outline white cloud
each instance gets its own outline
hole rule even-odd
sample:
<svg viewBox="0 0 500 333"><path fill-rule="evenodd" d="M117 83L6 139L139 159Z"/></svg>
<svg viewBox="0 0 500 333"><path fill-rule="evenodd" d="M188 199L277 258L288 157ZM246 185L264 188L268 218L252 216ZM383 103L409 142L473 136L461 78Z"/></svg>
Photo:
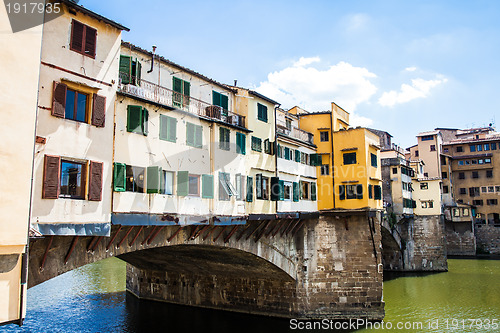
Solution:
<svg viewBox="0 0 500 333"><path fill-rule="evenodd" d="M405 71L412 72L416 71L417 69L417 67L411 66L413 67L409 67L405 68Z"/></svg>
<svg viewBox="0 0 500 333"><path fill-rule="evenodd" d="M375 93L377 88L370 80L377 76L365 68L352 66L344 61L322 70L310 65L320 63L321 59L317 57L304 58L302 57L290 67L268 74L267 80L261 83L255 90L281 103L283 108L290 108L297 105L309 111L330 110L332 101L338 104L348 112L352 113L360 103L368 101ZM362 121L367 122L368 118ZM362 116L357 118L361 120Z"/></svg>
<svg viewBox="0 0 500 333"><path fill-rule="evenodd" d="M405 103L418 98L425 98L429 96L431 89L439 85L447 82L447 78L441 78L433 80L425 80L421 78L412 79L412 84L402 84L399 92L393 90L388 92L384 92L380 98L379 97L378 103L383 106L393 106L397 104Z"/></svg>

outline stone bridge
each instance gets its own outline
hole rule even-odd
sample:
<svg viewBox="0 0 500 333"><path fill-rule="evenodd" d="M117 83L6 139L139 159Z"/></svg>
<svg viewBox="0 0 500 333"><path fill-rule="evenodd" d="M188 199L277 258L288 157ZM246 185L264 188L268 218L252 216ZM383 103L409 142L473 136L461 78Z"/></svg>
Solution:
<svg viewBox="0 0 500 333"><path fill-rule="evenodd" d="M317 217L305 219L286 219L246 220L243 225L136 226L113 225L110 237L86 237L50 236L30 241L29 287L33 286L72 269L109 257L117 256L127 262L127 290L140 298L249 313L298 318L333 319L365 318L375 320L383 320L384 308L382 297L382 266L380 212L367 210L323 212Z"/></svg>
<svg viewBox="0 0 500 333"><path fill-rule="evenodd" d="M381 223L383 264L384 270L393 271L447 271L447 262L446 241L443 215L417 215L413 216L402 216L397 223L391 226L386 218L382 219Z"/></svg>

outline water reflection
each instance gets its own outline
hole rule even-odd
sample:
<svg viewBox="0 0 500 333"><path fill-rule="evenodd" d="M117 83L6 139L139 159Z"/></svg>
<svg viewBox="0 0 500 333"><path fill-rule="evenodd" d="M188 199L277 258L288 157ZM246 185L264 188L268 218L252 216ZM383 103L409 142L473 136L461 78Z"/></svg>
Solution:
<svg viewBox="0 0 500 333"><path fill-rule="evenodd" d="M209 309L202 309L143 300L139 300L132 295L125 292L125 263L115 258L110 258L67 273L33 288L29 289L27 318L23 327L11 325L2 328L9 332L131 332L154 331L185 332L276 332L293 332L287 319L272 318L220 311ZM476 325L464 327L453 327L453 319L461 320L474 319L500 319L500 261L474 260L449 260L449 272L445 273L404 276L387 276L384 285L384 299L386 303L386 316L385 323L391 323L395 327L397 323L423 323L422 329L396 330L400 332L484 332L500 331ZM438 322L438 326L434 328L428 324Z"/></svg>

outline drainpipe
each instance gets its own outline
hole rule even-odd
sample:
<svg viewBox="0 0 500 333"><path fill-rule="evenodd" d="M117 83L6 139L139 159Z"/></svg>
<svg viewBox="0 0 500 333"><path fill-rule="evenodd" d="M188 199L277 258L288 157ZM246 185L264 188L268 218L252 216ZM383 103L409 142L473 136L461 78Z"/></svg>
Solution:
<svg viewBox="0 0 500 333"><path fill-rule="evenodd" d="M146 73L151 73L153 71L154 67L153 68L154 64L155 51L157 47L154 44L152 47L153 50L151 56L152 56L151 61L151 69Z"/></svg>
<svg viewBox="0 0 500 333"><path fill-rule="evenodd" d="M333 122L333 111L331 111L330 114L330 122L331 126L330 135L331 150L330 161L332 167L331 169L332 181L333 191L332 196L333 204L333 208L335 208L336 204L335 197L335 193L334 166L334 156L333 133L334 129Z"/></svg>
<svg viewBox="0 0 500 333"><path fill-rule="evenodd" d="M277 132L277 125L276 118L277 110L280 106L282 104L279 104L275 106L274 111L274 138L275 138L273 146L275 163L275 176L279 178L278 164L277 150L276 152L277 146L277 139L278 141ZM279 200L278 199L275 203L275 210L277 214L278 212L278 204Z"/></svg>

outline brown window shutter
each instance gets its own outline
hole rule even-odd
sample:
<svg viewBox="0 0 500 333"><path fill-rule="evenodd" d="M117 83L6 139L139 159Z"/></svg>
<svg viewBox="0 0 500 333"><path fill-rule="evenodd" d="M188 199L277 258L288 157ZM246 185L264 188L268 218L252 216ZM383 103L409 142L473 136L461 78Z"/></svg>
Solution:
<svg viewBox="0 0 500 333"><path fill-rule="evenodd" d="M89 185L88 200L93 201L102 201L102 183L103 163L100 162L90 161L89 180Z"/></svg>
<svg viewBox="0 0 500 333"><path fill-rule="evenodd" d="M60 184L60 156L45 155L44 162L44 174L43 179L42 198L49 199L56 199L59 197L60 189L59 182Z"/></svg>
<svg viewBox="0 0 500 333"><path fill-rule="evenodd" d="M73 20L72 23L71 40L70 45L70 49L74 50L78 52L83 53L84 51L84 33L85 25L77 21Z"/></svg>
<svg viewBox="0 0 500 333"><path fill-rule="evenodd" d="M92 115L91 124L98 127L104 127L105 125L105 117L106 99L105 97L94 94L93 97L93 102Z"/></svg>
<svg viewBox="0 0 500 333"><path fill-rule="evenodd" d="M53 101L51 113L54 117L55 116L63 118L65 117L65 115L66 95L67 87L65 84L56 82L54 80L53 97Z"/></svg>
<svg viewBox="0 0 500 333"><path fill-rule="evenodd" d="M85 54L86 54L94 58L95 58L96 44L96 36L97 32L96 29L86 26L85 33Z"/></svg>

